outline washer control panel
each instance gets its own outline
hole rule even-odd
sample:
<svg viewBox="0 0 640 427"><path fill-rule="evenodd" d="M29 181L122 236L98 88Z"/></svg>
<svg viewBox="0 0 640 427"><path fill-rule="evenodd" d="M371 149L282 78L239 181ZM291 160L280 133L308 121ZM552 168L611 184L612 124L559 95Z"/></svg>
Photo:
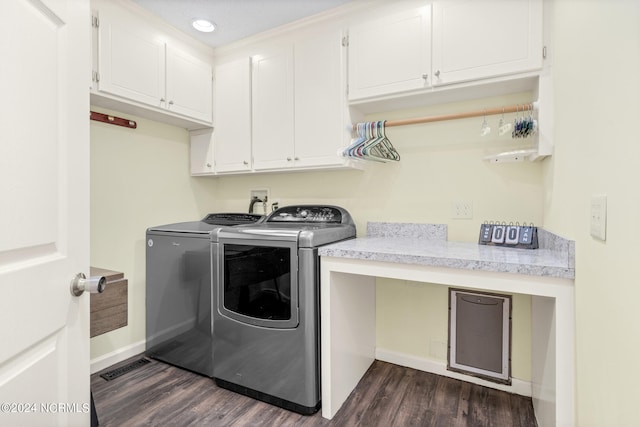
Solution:
<svg viewBox="0 0 640 427"><path fill-rule="evenodd" d="M287 222L302 223L306 222L317 223L329 223L338 224L342 223L342 212L338 207L328 206L302 205L304 206L289 206L281 208L271 214L267 220L267 222Z"/></svg>

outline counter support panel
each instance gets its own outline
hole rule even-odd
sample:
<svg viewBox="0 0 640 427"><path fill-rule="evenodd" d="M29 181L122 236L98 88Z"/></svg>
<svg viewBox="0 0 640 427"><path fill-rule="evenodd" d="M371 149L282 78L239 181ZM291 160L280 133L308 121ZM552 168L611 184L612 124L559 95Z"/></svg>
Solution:
<svg viewBox="0 0 640 427"><path fill-rule="evenodd" d="M321 264L321 301L322 417L332 419L374 360L376 347L375 278L381 277L495 292L527 294L532 296L532 397L539 426L574 426L574 408L575 356L574 339L574 303L573 280L563 278L447 268L323 256Z"/></svg>

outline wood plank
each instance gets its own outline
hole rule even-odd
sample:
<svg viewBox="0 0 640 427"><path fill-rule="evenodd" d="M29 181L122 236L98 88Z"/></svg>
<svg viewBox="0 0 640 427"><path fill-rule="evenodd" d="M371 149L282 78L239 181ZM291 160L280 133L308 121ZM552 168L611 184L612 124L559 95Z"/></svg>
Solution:
<svg viewBox="0 0 640 427"><path fill-rule="evenodd" d="M90 309L92 312L114 307L119 305L126 304L127 300L128 284L128 279L120 279L112 282L107 282L103 293L95 294L91 294L90 303Z"/></svg>
<svg viewBox="0 0 640 427"><path fill-rule="evenodd" d="M151 359L151 363L145 365L111 381L104 381L97 372L90 378L100 426L166 425L202 425L219 427L234 426L290 426L295 427L356 426L369 427L486 426L537 427L531 399L453 379L377 361L370 368L343 406L332 420L322 419L320 412L306 417L218 387L212 379ZM107 369L109 370L142 357L137 356Z"/></svg>
<svg viewBox="0 0 640 427"><path fill-rule="evenodd" d="M102 269L97 269L92 267L92 275L104 275L109 278L103 292L99 294L90 294L90 338L126 326L128 323L128 280L121 277L124 274Z"/></svg>

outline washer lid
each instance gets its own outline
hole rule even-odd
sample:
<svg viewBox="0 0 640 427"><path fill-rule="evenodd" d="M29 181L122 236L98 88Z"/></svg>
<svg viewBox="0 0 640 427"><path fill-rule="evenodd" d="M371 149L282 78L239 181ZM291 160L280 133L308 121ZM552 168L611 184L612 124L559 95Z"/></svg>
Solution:
<svg viewBox="0 0 640 427"><path fill-rule="evenodd" d="M221 227L218 225L209 224L202 221L192 221L190 222L184 222L151 227L146 231L153 231L170 232L179 233L202 234L208 234L215 229Z"/></svg>
<svg viewBox="0 0 640 427"><path fill-rule="evenodd" d="M184 222L150 227L147 231L157 231L183 233L200 234L209 234L214 230L223 226L235 226L249 224L255 224L261 222L265 217L257 214L239 213L210 213L204 217L201 221Z"/></svg>

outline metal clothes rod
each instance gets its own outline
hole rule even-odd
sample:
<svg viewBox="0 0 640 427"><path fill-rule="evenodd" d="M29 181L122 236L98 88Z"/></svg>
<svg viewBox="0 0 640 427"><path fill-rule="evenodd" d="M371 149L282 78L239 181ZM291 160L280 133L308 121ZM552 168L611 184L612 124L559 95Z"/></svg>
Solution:
<svg viewBox="0 0 640 427"><path fill-rule="evenodd" d="M409 119L391 120L385 122L385 127L401 126L443 121L486 116L518 112L527 113L532 109L537 110L538 108L538 102L536 101L531 103L513 105L467 112L433 116Z"/></svg>

